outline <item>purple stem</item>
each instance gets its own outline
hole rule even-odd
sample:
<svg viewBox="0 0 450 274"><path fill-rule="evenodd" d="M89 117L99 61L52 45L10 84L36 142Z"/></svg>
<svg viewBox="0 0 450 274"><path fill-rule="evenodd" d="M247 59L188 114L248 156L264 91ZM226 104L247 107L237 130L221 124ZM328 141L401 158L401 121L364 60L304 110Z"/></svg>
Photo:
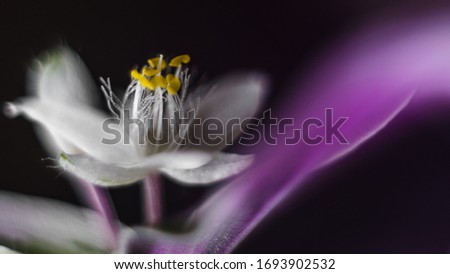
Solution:
<svg viewBox="0 0 450 274"><path fill-rule="evenodd" d="M79 195L85 202L90 207L96 211L102 216L104 221L103 225L102 225L111 240L111 244L114 246L117 244L118 238L119 227L117 225L114 210L111 201L107 192L103 189L90 183L80 179L77 179L75 183L73 184L76 189L80 195Z"/></svg>
<svg viewBox="0 0 450 274"><path fill-rule="evenodd" d="M161 204L162 196L161 182L161 178L159 174L155 173L156 174L150 174L144 179L143 186L143 192L144 214L144 219L145 223L151 226L155 226L159 224L161 220L162 216L162 208Z"/></svg>

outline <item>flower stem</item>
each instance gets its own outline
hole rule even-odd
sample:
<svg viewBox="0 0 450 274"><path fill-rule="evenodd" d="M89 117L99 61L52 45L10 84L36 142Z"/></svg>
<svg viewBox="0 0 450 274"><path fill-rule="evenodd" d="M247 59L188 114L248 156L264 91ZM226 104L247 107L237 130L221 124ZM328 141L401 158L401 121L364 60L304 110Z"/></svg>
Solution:
<svg viewBox="0 0 450 274"><path fill-rule="evenodd" d="M111 241L111 245L114 246L118 239L118 228L115 222L115 215L111 200L105 190L90 183L80 179L78 179L73 185L79 193L81 197L89 207L98 212L103 218L104 222L103 226Z"/></svg>
<svg viewBox="0 0 450 274"><path fill-rule="evenodd" d="M162 216L162 199L161 178L159 174L155 173L156 174L151 174L147 176L144 180L143 185L143 190L144 216L144 220L148 225L155 226L159 224L161 220Z"/></svg>

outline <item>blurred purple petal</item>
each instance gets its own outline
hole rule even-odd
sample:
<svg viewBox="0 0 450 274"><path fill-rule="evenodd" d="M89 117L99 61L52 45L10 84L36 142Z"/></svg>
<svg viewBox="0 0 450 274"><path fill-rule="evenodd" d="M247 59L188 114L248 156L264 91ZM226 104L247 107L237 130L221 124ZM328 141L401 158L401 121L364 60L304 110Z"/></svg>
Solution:
<svg viewBox="0 0 450 274"><path fill-rule="evenodd" d="M276 146L261 144L256 147L258 154L256 165L249 171L210 197L194 214L193 219L197 226L196 230L178 241L160 236L154 240L153 252L199 252L216 253L229 252L277 205L294 189L305 183L305 179L314 171L338 159L352 151L383 128L400 112L404 111L420 113L429 98L450 99L450 19L436 18L391 24L383 23L364 29L358 34L340 46L334 48L311 73L293 86L278 117L295 118L296 128L301 128L301 123L310 116L324 121L325 109L332 109L334 118L349 117L340 129L349 144L341 144L334 138L332 144L321 143L316 145L307 145L303 143L293 146L285 145L281 134L277 136L278 142ZM287 136L291 135L293 126L287 129ZM309 134L323 133L318 129Z"/></svg>

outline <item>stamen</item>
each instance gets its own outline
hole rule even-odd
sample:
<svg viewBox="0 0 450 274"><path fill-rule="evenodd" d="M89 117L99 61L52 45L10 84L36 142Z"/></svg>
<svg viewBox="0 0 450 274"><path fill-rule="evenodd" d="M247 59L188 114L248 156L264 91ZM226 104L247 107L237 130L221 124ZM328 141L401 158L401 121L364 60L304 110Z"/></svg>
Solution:
<svg viewBox="0 0 450 274"><path fill-rule="evenodd" d="M160 71L160 70L147 67L148 66L145 66L142 71L142 74L149 77L156 75L161 72Z"/></svg>
<svg viewBox="0 0 450 274"><path fill-rule="evenodd" d="M147 89L153 90L152 91L156 89L156 85L151 81L150 81L144 77L143 78L139 80L140 84L146 88Z"/></svg>
<svg viewBox="0 0 450 274"><path fill-rule="evenodd" d="M173 138L172 142L167 145L161 143L162 146L149 146L145 152L150 154L156 153L163 149L177 150L180 144L177 140L181 140L187 136L188 132L187 128L180 128L177 124L167 132L162 118L166 117L175 120L177 112L181 114L180 119L189 118L185 115L184 104L189 84L189 77L188 68L183 65L190 62L190 55L180 55L173 58L170 62L163 59L163 54L157 57L148 59L148 64L141 67L136 67L129 72L132 79L131 83L125 93L123 101L117 99L110 89L109 79L106 81L102 80L103 85L102 90L107 98L110 110L118 117L124 120L124 110L131 108L131 117L139 119L143 121L148 118L153 123L144 123L144 133L153 135L151 142L159 143L163 136L167 133L169 138ZM198 111L199 101L191 103L186 106ZM191 117L188 123L193 123Z"/></svg>
<svg viewBox="0 0 450 274"><path fill-rule="evenodd" d="M182 78L186 76L183 74L188 72L183 69L182 64L186 64L190 62L190 56L186 54L174 57L169 63L170 66L176 68L174 72L165 76L162 70L166 68L167 64L162 55L154 58L148 59L149 66L144 66L140 74L137 69L133 69L130 74L133 79L137 80L138 84L140 85L149 92L152 91L159 90L164 93L166 91L171 95L176 95L182 87ZM185 85L185 79L183 79L183 90Z"/></svg>
<svg viewBox="0 0 450 274"><path fill-rule="evenodd" d="M132 78L133 78L138 81L139 81L140 84L147 89L154 90L155 90L156 86L143 75L139 73L136 69L133 69L130 74Z"/></svg>
<svg viewBox="0 0 450 274"><path fill-rule="evenodd" d="M134 79L140 81L138 80L142 79L142 75L136 70L138 69L133 69L130 73L131 77Z"/></svg>
<svg viewBox="0 0 450 274"><path fill-rule="evenodd" d="M155 87L164 88L162 89L166 88L167 84L167 82L165 78L159 75L155 75L157 76L152 77L150 81Z"/></svg>
<svg viewBox="0 0 450 274"><path fill-rule="evenodd" d="M182 62L184 64L186 64L190 62L190 56L186 54L184 55L180 55L175 57L170 61L169 66L173 67L177 67L181 66Z"/></svg>
<svg viewBox="0 0 450 274"><path fill-rule="evenodd" d="M157 57L149 59L148 58L148 62L151 67L155 69L157 68L160 70L164 70L167 66L166 61L160 56L161 57ZM158 66L161 59L161 66L158 68Z"/></svg>
<svg viewBox="0 0 450 274"><path fill-rule="evenodd" d="M169 94L174 95L178 92L181 86L181 83L179 79L172 74L168 74L166 77L167 85L167 90Z"/></svg>

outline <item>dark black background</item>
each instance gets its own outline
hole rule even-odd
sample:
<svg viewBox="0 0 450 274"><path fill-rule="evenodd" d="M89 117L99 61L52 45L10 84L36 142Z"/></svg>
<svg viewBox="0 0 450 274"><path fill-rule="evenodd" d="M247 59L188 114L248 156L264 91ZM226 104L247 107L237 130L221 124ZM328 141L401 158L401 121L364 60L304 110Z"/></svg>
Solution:
<svg viewBox="0 0 450 274"><path fill-rule="evenodd" d="M125 88L129 79L128 72L130 68L161 52L171 55L190 53L195 70L205 77L210 78L234 69L257 69L265 71L272 77L272 93L266 105L278 106L289 97L289 84L295 76L314 64L316 56L336 39L376 17L407 17L429 9L446 7L445 1L428 4L416 1L264 1L72 1L4 1L0 2L0 81L0 102L8 101L25 94L26 72L33 59L44 51L61 44L68 44L79 53L95 76L110 76L114 84ZM402 126L402 134L393 136L388 133L395 130L395 123L341 163L317 175L306 189L297 191L287 203L280 207L252 234L240 245L236 252L270 253L392 253L403 252L436 253L447 252L450 247L450 174L447 169L450 165L450 112L444 111L419 121L413 127ZM22 118L10 120L1 115L1 164L0 189L79 203L66 179L40 159L47 157L36 138L30 123ZM122 198L139 194L137 186L111 191L121 220L131 224L138 221L139 206L135 199ZM176 211L204 194L205 189L180 187L168 182L166 195L173 193L172 201L167 206L169 211Z"/></svg>

